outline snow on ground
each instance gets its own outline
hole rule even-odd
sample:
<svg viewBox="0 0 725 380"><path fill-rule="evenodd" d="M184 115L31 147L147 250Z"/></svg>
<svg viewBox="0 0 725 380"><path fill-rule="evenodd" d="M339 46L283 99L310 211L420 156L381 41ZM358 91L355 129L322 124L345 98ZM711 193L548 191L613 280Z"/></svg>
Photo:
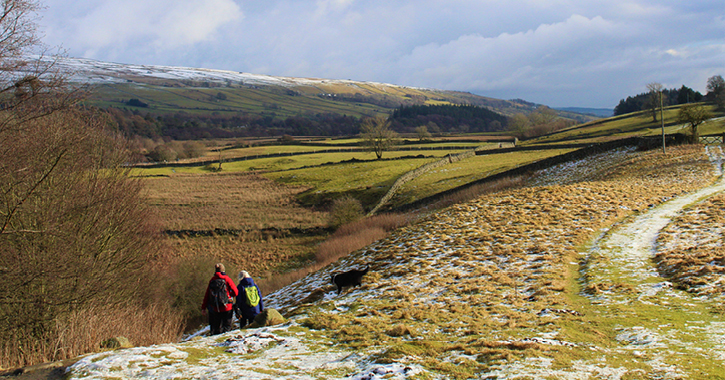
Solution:
<svg viewBox="0 0 725 380"><path fill-rule="evenodd" d="M285 325L231 332L217 336L200 337L182 343L133 348L88 355L69 368L70 379L144 378L163 379L306 379L329 378L370 379L403 379L421 373L422 369L417 366L406 366L397 364L383 365L367 364L354 352L337 348L330 343L310 338L304 333L293 333L296 323L290 322Z"/></svg>
<svg viewBox="0 0 725 380"><path fill-rule="evenodd" d="M233 71L183 67L149 65L123 64L99 61L81 58L59 58L54 67L73 74L70 80L95 83L125 83L136 78L203 81L226 84L227 83L264 86L262 85L271 85L287 87L302 86L316 86L324 84L332 84L352 86L363 83L384 88L389 87L413 88L382 83L332 79L304 78L274 76Z"/></svg>
<svg viewBox="0 0 725 380"><path fill-rule="evenodd" d="M302 304L325 304L330 315L347 313L354 308L356 313L367 316L365 301L409 296L398 300L414 307L446 310L452 305L476 301L477 294L461 294L467 283L495 277L512 282L508 285L493 283L495 288L480 292L498 292L500 304L494 307L518 311L522 307L506 300L533 297L538 279L547 269L547 253L572 234L555 220L541 226L541 231L528 230L527 239L509 239L502 229L517 233L516 224L527 220L528 210L536 210L540 205L518 203L516 198L504 196L456 206L430 216L424 220L337 262L332 268L311 274L302 280L266 297L266 306L286 312ZM692 355L720 362L725 358L725 324L704 319L698 299L674 289L657 275L650 261L658 232L684 207L725 189L723 179L715 184L666 202L612 228L594 243L588 255L600 254L609 259L588 267L591 281L629 283L636 291L632 293L605 292L591 296L594 306L618 303L639 303L661 308L661 317L674 319L684 312L689 323L684 327L665 322L646 325L633 315L630 323L620 315L611 316L622 320L615 337L620 347L610 348L589 347L559 339L557 330L543 332L527 328L528 337L500 340L502 345L522 343L586 350L600 353L601 360L575 360L565 368L544 357L529 357L492 366L481 378L515 379L519 378L616 379L633 375L632 369L606 363L609 354L629 356L646 364L652 370L636 372L643 377L678 378L686 375L670 358ZM70 379L133 378L176 378L397 379L419 376L434 378L441 377L415 363L415 358L401 358L390 364L379 364L370 358L384 347L354 351L301 324L306 315L301 313L282 326L237 330L213 338L199 334L182 343L134 348L88 355L67 370ZM570 185L620 164L631 158L633 151L624 148L548 170L536 176L539 184ZM377 265L367 284L338 295L331 289L329 273L370 265ZM594 208L580 207L567 216L576 227L569 228L585 230L589 219L602 209L596 193L581 185L581 197L561 198L571 202L585 201ZM544 323L534 319L532 326L544 326L565 315L580 316L576 311L548 308L535 311ZM438 328L464 332L468 328L454 313L444 312ZM449 361L476 360L475 356L452 352L448 356ZM716 169L722 166L722 150L709 151ZM507 315L490 312L490 320L503 326L507 323ZM556 189L526 189L530 194L555 195ZM555 249L574 250L574 242L570 241ZM551 212L559 212L554 201L543 205ZM488 300L481 298L481 305L468 304L485 310ZM425 333L439 334L430 325ZM497 233L491 241L490 234L492 229ZM489 339L497 340L495 330ZM504 223L493 227L493 220ZM437 281L455 277L456 281Z"/></svg>
<svg viewBox="0 0 725 380"><path fill-rule="evenodd" d="M626 147L605 152L581 159L568 162L538 171L531 182L532 186L567 185L585 181L590 179L597 174L607 170L626 161L636 149L635 147Z"/></svg>
<svg viewBox="0 0 725 380"><path fill-rule="evenodd" d="M607 281L615 277L620 281L635 285L639 293L638 297L651 296L661 291L666 292L672 288L671 284L662 281L658 272L652 261L655 251L657 237L660 231L668 225L673 219L687 207L720 192L725 191L725 177L721 177L718 182L702 189L671 200L637 217L625 225L621 226L605 235L592 247L591 251L600 255L605 252L610 261L597 275L603 278L591 277L590 282ZM723 153L721 148L708 148L708 153L713 164L713 171L722 174L722 167ZM607 302L631 302L631 296L618 297L610 293L605 293L599 298L608 298Z"/></svg>

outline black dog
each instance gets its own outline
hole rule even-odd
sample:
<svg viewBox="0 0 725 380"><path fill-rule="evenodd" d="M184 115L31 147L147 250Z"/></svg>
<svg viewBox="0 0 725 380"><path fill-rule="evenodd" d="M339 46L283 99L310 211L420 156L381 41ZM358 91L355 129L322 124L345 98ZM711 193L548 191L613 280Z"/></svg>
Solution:
<svg viewBox="0 0 725 380"><path fill-rule="evenodd" d="M337 286L338 295L342 293L343 287L360 286L362 278L368 271L369 267L367 267L361 270L350 270L344 273L336 274L331 275L331 282Z"/></svg>

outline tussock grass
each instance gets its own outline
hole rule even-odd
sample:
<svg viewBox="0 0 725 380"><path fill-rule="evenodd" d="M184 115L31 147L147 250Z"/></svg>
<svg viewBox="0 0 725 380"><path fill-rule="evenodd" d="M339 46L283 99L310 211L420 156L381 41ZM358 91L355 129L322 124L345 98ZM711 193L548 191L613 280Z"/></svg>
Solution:
<svg viewBox="0 0 725 380"><path fill-rule="evenodd" d="M699 295L722 296L725 292L725 247L723 243L723 232L725 232L725 215L721 212L725 207L725 195L720 194L690 208L678 217L662 231L658 238L658 250L655 257L660 273L681 288ZM679 244L682 240L691 242L687 245Z"/></svg>
<svg viewBox="0 0 725 380"><path fill-rule="evenodd" d="M712 180L710 163L700 146L670 147L666 156L657 151L627 153L625 159L592 168L582 175L586 180L567 179L558 184L552 177L544 187L540 178L518 178L514 187L503 186L423 217L364 249L345 262L364 261L374 263L374 271L360 290L333 303L345 306L346 299L355 302L354 310L335 313L333 329L318 325L345 345L367 350L371 341L384 350L373 356L376 362L414 362L446 377L469 377L496 366L543 355L554 358L555 366L569 369L577 359L596 362L598 354L588 349L591 341L602 347L617 346L613 324L622 321L606 317L606 311L590 311L590 305L579 299L581 288L588 287L592 291L633 291L627 283L605 282L596 273L579 282L579 270L588 268L580 255L580 247L590 241L604 228L679 194L700 188ZM525 339L552 332L583 348L542 344ZM623 353L612 352L607 355L615 365L637 370L642 366ZM351 295L374 290L375 298L362 300ZM564 310L554 316L538 315L545 309ZM320 307L334 302L319 299ZM306 310L314 310L314 304L305 304ZM408 330L415 333L415 337L405 334ZM456 362L458 366L442 365Z"/></svg>

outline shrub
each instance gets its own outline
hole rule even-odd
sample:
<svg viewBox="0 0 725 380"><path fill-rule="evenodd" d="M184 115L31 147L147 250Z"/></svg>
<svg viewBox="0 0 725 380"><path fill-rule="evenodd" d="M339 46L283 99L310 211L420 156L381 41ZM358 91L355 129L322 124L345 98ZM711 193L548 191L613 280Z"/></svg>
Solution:
<svg viewBox="0 0 725 380"><path fill-rule="evenodd" d="M362 218L364 214L364 210L360 201L351 197L344 197L335 200L332 206L328 223L330 227L337 228L345 224L356 221Z"/></svg>
<svg viewBox="0 0 725 380"><path fill-rule="evenodd" d="M203 156L206 151L204 144L198 141L187 141L182 144L185 158L195 158Z"/></svg>
<svg viewBox="0 0 725 380"><path fill-rule="evenodd" d="M148 155L149 159L154 162L164 162L173 161L177 159L178 155L177 151L172 148L172 147L168 145L163 144L155 147Z"/></svg>
<svg viewBox="0 0 725 380"><path fill-rule="evenodd" d="M183 324L181 318L165 305L153 305L143 306L131 302L110 307L103 305L90 306L55 319L52 324L52 328L34 332L24 329L18 329L4 335L0 343L0 361L2 368L24 366L29 364L76 357L85 353L96 351L100 348L113 348L125 346L119 342L119 337L126 337L128 345L144 346L163 342L178 341Z"/></svg>
<svg viewBox="0 0 725 380"><path fill-rule="evenodd" d="M2 365L26 365L41 360L66 359L66 352L51 349L67 343L59 326L70 323L69 329L80 328L73 325L71 316L82 310L85 318L93 317L91 308L98 304L110 309L143 297L142 290L149 262L154 262L159 228L154 223L141 197L142 183L129 177L129 172L120 166L126 161L123 141L104 129L104 124L95 115L80 109L69 109L33 119L17 128L0 131L4 149L0 150L0 158L5 170L0 171L0 182L8 186L2 201L2 209L11 211L0 215L0 349L4 352L13 345L24 348L15 352L13 357L2 357Z"/></svg>

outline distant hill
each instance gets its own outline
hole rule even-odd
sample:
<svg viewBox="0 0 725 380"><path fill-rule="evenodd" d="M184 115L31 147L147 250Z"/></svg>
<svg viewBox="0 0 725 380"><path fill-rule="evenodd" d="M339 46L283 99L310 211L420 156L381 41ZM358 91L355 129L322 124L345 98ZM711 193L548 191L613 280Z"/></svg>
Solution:
<svg viewBox="0 0 725 380"><path fill-rule="evenodd" d="M275 117L283 117L317 113L336 113L354 116L370 116L387 113L402 105L468 104L488 108L504 115L533 111L538 105L526 101L495 99L465 92L413 87L374 82L334 79L281 77L232 71L180 67L124 64L112 63L86 59L65 58L56 63L58 67L73 73L71 81L96 85L96 91L92 103L101 106L127 107L132 98L146 104L144 111L155 113L164 113L182 111L193 113L207 112L232 113L244 112Z"/></svg>
<svg viewBox="0 0 725 380"><path fill-rule="evenodd" d="M56 67L69 73L71 82L91 85L93 89L88 104L104 109L114 109L113 115L124 134L152 137L166 136L177 139L191 139L217 137L300 135L343 135L355 133L355 120L367 116L389 115L402 106L470 105L485 108L505 117L520 113L529 114L540 105L519 99L501 100L459 91L450 91L344 79L294 78L211 69L112 63L86 59L63 58L56 62ZM567 111L559 111L560 117L585 122L597 118Z"/></svg>
<svg viewBox="0 0 725 380"><path fill-rule="evenodd" d="M562 108L555 108L556 110L576 113L584 115L589 115L597 117L605 118L613 116L614 110L605 108L593 108L571 107L564 107Z"/></svg>

